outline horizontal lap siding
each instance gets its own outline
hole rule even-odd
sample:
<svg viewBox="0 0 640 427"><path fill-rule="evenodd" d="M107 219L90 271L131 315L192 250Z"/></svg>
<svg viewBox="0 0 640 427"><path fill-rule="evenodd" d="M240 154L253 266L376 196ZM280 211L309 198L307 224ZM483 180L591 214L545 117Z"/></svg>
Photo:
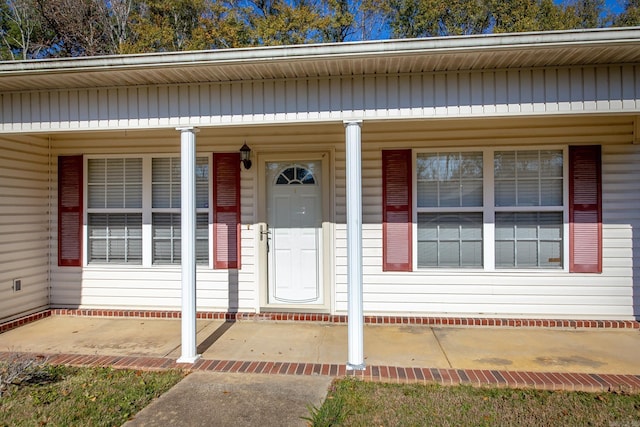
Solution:
<svg viewBox="0 0 640 427"><path fill-rule="evenodd" d="M241 311L256 311L259 306L256 234L257 212L257 152L297 152L308 150L316 152L334 150L343 137L344 130L341 124L327 126L273 127L246 128L239 131L234 128L202 129L196 136L197 154L209 156L214 152L237 152L245 141L253 150L253 167L249 170L241 169L241 269L236 276L235 270L216 270L203 266L197 266L197 298L198 310L211 311L226 311L230 306ZM114 308L129 309L180 309L180 267L155 266L150 268L124 266L90 266L86 268L59 267L52 264L52 306L58 307ZM147 132L111 132L91 134L77 133L56 136L53 142L53 177L57 176L55 158L60 155L85 154L129 155L158 153L179 156L180 134L174 130ZM52 256L56 259L57 218L53 217L53 227ZM52 193L54 207L57 203L57 183L54 182ZM239 284L229 288L228 282Z"/></svg>
<svg viewBox="0 0 640 427"><path fill-rule="evenodd" d="M299 79L114 88L68 90L0 94L0 132L107 129L128 129L158 127L267 124L304 122L337 121L353 118L363 119L474 117L560 113L592 113L640 111L640 66L600 66L589 67L457 72Z"/></svg>
<svg viewBox="0 0 640 427"><path fill-rule="evenodd" d="M181 306L181 279L179 266L156 266L149 268L126 266L91 266L84 268L62 267L52 264L52 290L51 303L53 307L67 307L179 310ZM254 202L253 193L254 175L243 171L241 175L242 243L242 268L236 276L235 270L214 270L204 266L197 266L197 296L198 310L227 311L230 299L233 305L244 311L255 311L256 290L254 285L255 277L253 218ZM124 135L115 133L88 135L60 136L53 143L53 177L57 176L55 159L59 155L84 154L117 154L130 155L159 153L180 156L180 134L176 131L166 131L161 133ZM196 134L197 154L211 158L213 151L226 152L236 152L241 144L230 143L223 137L204 137ZM52 219L52 257L57 260L57 218ZM57 205L57 182L52 190L53 204ZM232 283L238 283L229 289L230 276Z"/></svg>
<svg viewBox="0 0 640 427"><path fill-rule="evenodd" d="M47 307L49 300L47 260L49 249L49 202L48 183L49 175L48 142L45 138L23 137L0 137L0 322ZM21 279L22 288L20 292L13 292L13 279Z"/></svg>
<svg viewBox="0 0 640 427"><path fill-rule="evenodd" d="M378 123L363 123L363 263L364 311L368 314L402 314L570 318L633 319L640 311L640 255L637 248L640 241L640 194L637 183L640 179L640 146L631 144L633 133L633 118L604 118L592 117L588 119L562 118L441 122L403 123L401 128ZM526 147L536 149L547 144L603 144L603 274L570 274L562 272L536 272L530 273L445 271L431 270L397 273L382 271L382 203L381 150L385 148L438 148L483 147L491 141L497 145ZM346 312L346 245L344 225L338 222L336 248L336 312Z"/></svg>

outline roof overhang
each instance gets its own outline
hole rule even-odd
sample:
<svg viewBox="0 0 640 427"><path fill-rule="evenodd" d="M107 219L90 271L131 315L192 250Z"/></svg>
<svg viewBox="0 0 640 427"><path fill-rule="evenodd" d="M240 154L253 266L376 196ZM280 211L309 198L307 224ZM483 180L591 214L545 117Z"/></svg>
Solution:
<svg viewBox="0 0 640 427"><path fill-rule="evenodd" d="M454 71L500 69L555 67L607 64L640 64L640 27L587 30L449 37L323 44L144 54L0 62L0 91L24 91L72 88L91 88L142 85L241 81L391 74L407 74Z"/></svg>

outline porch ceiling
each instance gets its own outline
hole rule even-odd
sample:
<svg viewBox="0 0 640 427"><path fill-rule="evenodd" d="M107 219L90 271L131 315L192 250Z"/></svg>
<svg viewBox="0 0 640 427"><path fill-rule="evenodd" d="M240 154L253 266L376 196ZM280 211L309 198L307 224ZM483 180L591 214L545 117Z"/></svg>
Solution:
<svg viewBox="0 0 640 427"><path fill-rule="evenodd" d="M220 50L216 51L181 52L10 62L0 63L0 91L18 91L75 88L237 81L417 73L472 70L528 68L607 64L640 64L640 27L573 31L508 34L330 44Z"/></svg>

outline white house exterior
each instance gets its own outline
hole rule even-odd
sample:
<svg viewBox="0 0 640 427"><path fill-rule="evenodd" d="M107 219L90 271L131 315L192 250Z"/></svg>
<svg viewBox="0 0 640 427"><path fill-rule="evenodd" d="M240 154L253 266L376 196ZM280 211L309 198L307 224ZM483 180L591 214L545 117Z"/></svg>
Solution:
<svg viewBox="0 0 640 427"><path fill-rule="evenodd" d="M183 292L192 288L182 275L180 239L185 188L195 190L192 230L195 270L195 305L197 312L284 312L371 315L417 317L638 320L640 310L640 28L478 36L16 62L0 63L0 322L49 308L185 311ZM180 174L189 164L183 145L196 150L192 184L186 184ZM251 169L241 166L239 150L245 143L251 150ZM348 292L355 306L348 310ZM347 249L347 232L354 243Z"/></svg>

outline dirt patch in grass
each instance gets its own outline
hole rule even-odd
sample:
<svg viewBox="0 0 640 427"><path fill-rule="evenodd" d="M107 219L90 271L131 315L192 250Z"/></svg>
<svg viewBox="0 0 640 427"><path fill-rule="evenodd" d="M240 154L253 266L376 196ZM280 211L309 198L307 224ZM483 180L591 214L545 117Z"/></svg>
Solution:
<svg viewBox="0 0 640 427"><path fill-rule="evenodd" d="M631 427L640 426L640 394L571 392L509 389L501 388L476 388L468 386L446 387L434 384L425 385L419 384L402 385L366 382L345 378L334 383L322 407L315 410L312 425L317 426L342 425L347 426L619 426ZM330 420L340 420L337 424Z"/></svg>
<svg viewBox="0 0 640 427"><path fill-rule="evenodd" d="M83 368L43 365L37 375L28 380L9 385L0 396L0 426L119 426L183 378L185 374L179 371L152 372L131 370L117 370L110 368Z"/></svg>

